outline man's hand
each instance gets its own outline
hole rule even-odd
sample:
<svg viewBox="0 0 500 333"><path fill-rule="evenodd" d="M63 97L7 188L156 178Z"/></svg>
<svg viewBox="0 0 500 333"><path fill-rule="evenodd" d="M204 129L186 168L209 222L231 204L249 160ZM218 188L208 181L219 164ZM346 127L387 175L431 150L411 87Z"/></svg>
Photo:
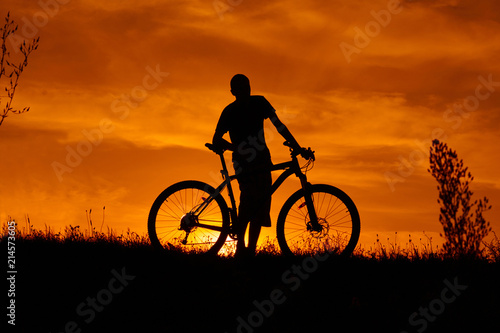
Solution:
<svg viewBox="0 0 500 333"><path fill-rule="evenodd" d="M224 139L220 133L215 133L213 139L212 138L212 143L215 147L217 149L227 150L234 151L234 145L228 141Z"/></svg>
<svg viewBox="0 0 500 333"><path fill-rule="evenodd" d="M314 151L312 151L310 147L306 149L306 148L301 147L296 144L293 144L287 141L286 140L283 144L291 149L291 151L295 151L294 152L299 154L303 158L308 160L311 159L314 161L315 159Z"/></svg>
<svg viewBox="0 0 500 333"><path fill-rule="evenodd" d="M312 151L310 147L308 149L304 148L300 148L300 153L301 157L307 160L312 159L314 162L315 158L314 151Z"/></svg>

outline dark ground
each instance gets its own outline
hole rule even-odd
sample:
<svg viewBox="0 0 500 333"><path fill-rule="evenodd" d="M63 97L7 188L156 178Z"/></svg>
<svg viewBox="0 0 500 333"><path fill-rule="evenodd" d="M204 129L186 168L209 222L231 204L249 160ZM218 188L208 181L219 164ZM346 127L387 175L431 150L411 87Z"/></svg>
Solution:
<svg viewBox="0 0 500 333"><path fill-rule="evenodd" d="M78 243L53 243L45 241L18 241L16 245L16 332L243 332L448 332L500 332L500 265L482 262L429 260L413 262L405 260L378 261L358 258L330 258L326 261L266 255L261 255L248 262L238 262L233 259L209 258L198 255L172 254L159 254L148 247L128 248L106 244ZM415 312L412 323L408 319Z"/></svg>

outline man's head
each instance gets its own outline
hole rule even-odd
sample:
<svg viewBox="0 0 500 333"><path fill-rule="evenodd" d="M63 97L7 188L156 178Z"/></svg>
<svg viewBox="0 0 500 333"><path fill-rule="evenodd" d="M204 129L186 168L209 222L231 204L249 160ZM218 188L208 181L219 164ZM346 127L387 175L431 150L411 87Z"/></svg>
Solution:
<svg viewBox="0 0 500 333"><path fill-rule="evenodd" d="M239 98L246 97L250 96L250 85L249 80L245 75L241 74L235 74L231 80L230 84L231 88L231 92L237 99Z"/></svg>

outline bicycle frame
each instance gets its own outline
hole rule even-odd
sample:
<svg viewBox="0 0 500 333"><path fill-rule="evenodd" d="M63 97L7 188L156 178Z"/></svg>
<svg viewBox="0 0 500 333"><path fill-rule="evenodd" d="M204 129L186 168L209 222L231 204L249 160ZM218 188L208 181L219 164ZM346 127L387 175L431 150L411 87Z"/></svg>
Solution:
<svg viewBox="0 0 500 333"><path fill-rule="evenodd" d="M291 156L293 160L272 165L271 171L284 170L272 184L271 195L279 188L288 177L294 174L298 177L301 183L301 187L305 191L304 196L311 224L314 229L320 228L309 189L311 185L307 180L306 175L302 172L298 162L297 156L298 154L292 151ZM216 191L191 213L195 216L197 216L202 213L217 196L227 187L230 200L230 205L229 209L230 215L231 225L237 221L237 216L236 203L234 197L234 193L231 184L232 180L237 179L237 175L229 175L223 152L216 152L220 157L222 168L221 173L224 181L214 190ZM214 230L221 230L221 228L207 225L197 224L199 227L203 227Z"/></svg>
<svg viewBox="0 0 500 333"><path fill-rule="evenodd" d="M326 184L310 184L306 176L311 164L314 160L314 152L309 148L302 148L297 145L283 142L290 149L291 157L287 162L271 164L267 167L240 172L237 167L234 175L229 173L223 149L208 143L204 145L220 157L222 181L215 185L193 180L182 181L169 186L158 195L150 210L148 218L148 231L152 245L156 248L164 250L172 249L192 249L196 251L217 254L228 241L241 241L244 236L243 231L247 229L248 223L257 221L238 220L237 200L231 182L236 179L240 182L265 177L268 182L266 193L255 190L257 198L252 198L253 211L257 211L261 205L269 203L270 195L275 195L278 188L293 174L300 180L300 187L289 196L280 209L276 222L276 239L284 255L306 254L327 251L349 255L353 252L359 238L360 228L360 219L358 210L351 198L344 192L336 187ZM275 172L272 177L273 181L269 177L271 172ZM304 160L299 161L299 154ZM223 146L232 148L231 144ZM227 187L228 193L223 192Z"/></svg>

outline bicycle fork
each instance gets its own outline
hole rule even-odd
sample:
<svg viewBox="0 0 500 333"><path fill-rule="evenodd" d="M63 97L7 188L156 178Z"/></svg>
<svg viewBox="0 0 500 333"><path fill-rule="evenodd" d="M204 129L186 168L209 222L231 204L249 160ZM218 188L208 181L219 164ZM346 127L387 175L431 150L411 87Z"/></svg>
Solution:
<svg viewBox="0 0 500 333"><path fill-rule="evenodd" d="M307 223L307 230L311 232L320 232L323 230L323 226L319 222L319 221L314 204L314 200L313 200L311 187L313 186L308 182L305 175L300 175L299 178L301 182L302 187L304 190L304 197L305 205L307 208L309 219Z"/></svg>

